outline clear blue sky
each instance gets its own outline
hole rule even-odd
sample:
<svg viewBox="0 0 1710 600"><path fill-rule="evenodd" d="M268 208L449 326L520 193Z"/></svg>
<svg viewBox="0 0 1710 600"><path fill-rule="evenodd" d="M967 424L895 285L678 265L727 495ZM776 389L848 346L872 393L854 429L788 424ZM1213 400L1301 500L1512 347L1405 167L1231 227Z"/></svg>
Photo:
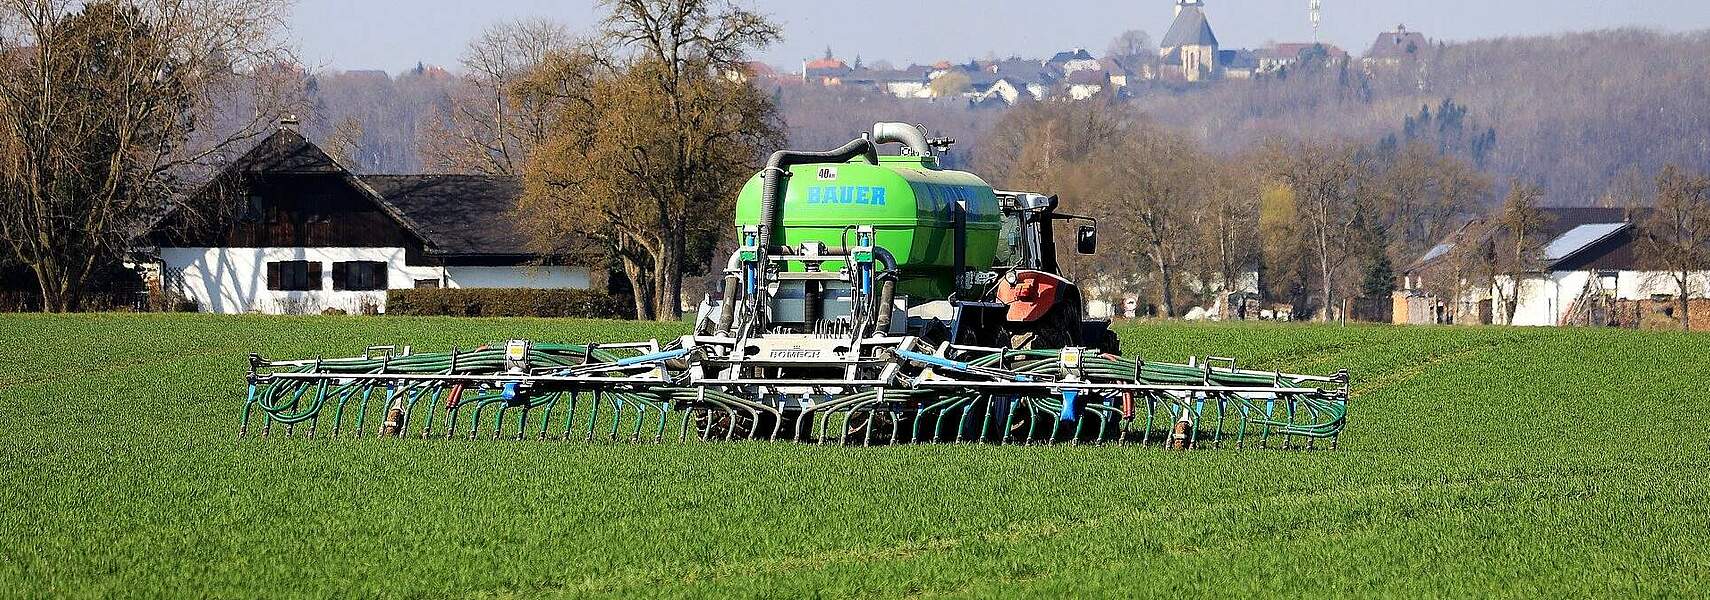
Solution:
<svg viewBox="0 0 1710 600"><path fill-rule="evenodd" d="M1137 27L1160 39L1171 21L1173 0L836 0L737 0L772 16L784 26L786 40L758 56L769 63L788 67L831 46L840 56L887 59L897 64L1000 55L1042 56L1077 45L1100 51L1121 31ZM310 64L340 69L376 68L396 72L422 62L455 67L465 43L490 23L516 17L547 16L584 31L596 23L595 0L297 0L291 35ZM1324 0L1323 40L1363 54L1378 33L1401 23L1432 38L1452 41L1510 35L1533 35L1633 25L1672 31L1710 29L1710 0ZM1225 47L1257 47L1268 41L1308 41L1311 37L1306 0L1206 0L1208 16Z"/></svg>

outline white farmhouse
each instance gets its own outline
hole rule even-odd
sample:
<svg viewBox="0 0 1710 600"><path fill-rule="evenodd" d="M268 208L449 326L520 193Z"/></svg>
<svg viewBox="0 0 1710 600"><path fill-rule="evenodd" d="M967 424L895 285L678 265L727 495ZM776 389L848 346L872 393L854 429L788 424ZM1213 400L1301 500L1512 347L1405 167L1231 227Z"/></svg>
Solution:
<svg viewBox="0 0 1710 600"><path fill-rule="evenodd" d="M1544 208L1547 222L1543 234L1548 238L1535 262L1541 267L1516 282L1502 276L1488 289L1468 289L1458 302L1444 302L1436 296L1442 290L1430 290L1430 281L1445 276L1461 247L1467 244L1490 245L1492 237L1474 240L1461 233L1444 240L1404 270L1397 302L1396 321L1405 323L1474 322L1525 326L1606 325L1615 322L1617 306L1630 306L1678 296L1679 289L1669 274L1649 268L1640 260L1639 237L1648 209L1590 208ZM1688 292L1690 298L1704 298L1710 287L1710 271L1693 274ZM1508 319L1509 308L1497 298L1513 298L1512 319Z"/></svg>
<svg viewBox="0 0 1710 600"><path fill-rule="evenodd" d="M239 199L229 213L196 220L171 214L149 235L150 272L161 289L195 301L202 311L220 313L316 313L333 308L353 313L385 311L386 290L405 288L588 288L602 283L584 266L563 264L530 251L514 217L522 182L518 178L452 175L356 175L286 125L238 160L199 194Z"/></svg>

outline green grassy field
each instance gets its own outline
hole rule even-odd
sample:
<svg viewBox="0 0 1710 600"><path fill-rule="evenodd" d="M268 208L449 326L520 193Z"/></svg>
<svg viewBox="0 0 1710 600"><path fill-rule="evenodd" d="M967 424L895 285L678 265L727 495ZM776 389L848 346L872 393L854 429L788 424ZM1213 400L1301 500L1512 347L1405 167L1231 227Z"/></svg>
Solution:
<svg viewBox="0 0 1710 600"><path fill-rule="evenodd" d="M861 449L770 443L641 446L499 441L236 439L245 352L290 356L357 354L368 343L410 343L425 350L519 337L571 341L628 339L680 333L674 326L567 321L96 315L0 317L0 595L25 597L238 596L403 597L674 596L1114 596L1705 597L1710 588L1710 336L1616 331L1284 326L1141 326L1121 330L1126 352L1160 360L1210 353L1246 357L1248 364L1322 373L1348 367L1356 378L1349 427L1337 452L1219 451L1172 452L1153 448L930 446Z"/></svg>

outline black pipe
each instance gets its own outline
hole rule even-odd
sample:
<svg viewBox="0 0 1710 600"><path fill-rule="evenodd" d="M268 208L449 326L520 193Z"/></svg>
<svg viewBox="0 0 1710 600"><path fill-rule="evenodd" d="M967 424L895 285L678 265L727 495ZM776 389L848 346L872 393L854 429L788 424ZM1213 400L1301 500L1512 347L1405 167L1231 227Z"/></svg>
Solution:
<svg viewBox="0 0 1710 600"><path fill-rule="evenodd" d="M831 164L844 163L858 157L865 157L870 164L878 165L877 146L868 138L860 138L852 141L837 149L826 152L806 152L782 150L772 154L763 175L762 202L758 240L762 269L768 264L766 259L772 248L772 228L781 225L779 212L783 199L782 179L788 175L790 166L809 164Z"/></svg>
<svg viewBox="0 0 1710 600"><path fill-rule="evenodd" d="M877 305L878 313L875 320L875 333L879 335L889 335L892 318L892 313L894 309L893 302L896 281L894 277L886 277L881 281L879 297Z"/></svg>
<svg viewBox="0 0 1710 600"><path fill-rule="evenodd" d="M804 295L803 318L805 329L804 333L814 333L816 324L821 318L822 295L819 281L804 281Z"/></svg>
<svg viewBox="0 0 1710 600"><path fill-rule="evenodd" d="M736 304L741 293L741 278L736 275L728 275L724 278L723 298L720 308L716 332L719 336L729 335L734 320Z"/></svg>

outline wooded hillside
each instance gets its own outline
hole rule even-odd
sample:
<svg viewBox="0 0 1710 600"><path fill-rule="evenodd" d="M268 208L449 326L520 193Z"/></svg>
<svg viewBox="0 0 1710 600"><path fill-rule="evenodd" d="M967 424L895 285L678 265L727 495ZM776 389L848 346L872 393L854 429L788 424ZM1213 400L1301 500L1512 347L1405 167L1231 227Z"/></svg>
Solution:
<svg viewBox="0 0 1710 600"><path fill-rule="evenodd" d="M1231 157L1271 137L1345 141L1376 146L1392 135L1401 146L1411 137L1428 140L1478 165L1496 181L1519 179L1543 185L1550 205L1591 205L1607 194L1650 185L1649 177L1667 163L1710 169L1710 32L1671 34L1629 29L1526 38L1507 38L1429 47L1413 63L1364 65L1357 59L1343 67L1297 68L1281 76L1173 90L1155 88L1128 102L1160 123L1201 141L1215 153ZM355 130L360 141L352 148L359 169L377 172L423 169L418 153L421 123L443 112L456 77L429 67L382 79L374 72L321 73L306 92L316 109L305 121L307 132L317 139ZM959 140L956 159L969 165L1004 109L972 108L959 101L902 100L871 93L793 85L770 90L779 103L793 147L834 147L880 120L914 121ZM1444 100L1466 110L1445 116Z"/></svg>
<svg viewBox="0 0 1710 600"><path fill-rule="evenodd" d="M1356 61L1344 69L1293 72L1284 77L1225 83L1175 95L1153 95L1137 99L1137 105L1163 122L1203 139L1214 150L1233 153L1271 136L1323 139L1341 137L1372 144L1389 135L1405 137L1406 122L1428 105L1434 112L1446 98L1468 109L1460 125L1470 138L1477 131L1495 131L1495 141L1482 167L1496 180L1517 179L1539 183L1546 191L1548 205L1593 204L1615 184L1647 177L1669 162L1704 168L1710 161L1710 32L1672 35L1638 30L1614 30L1537 38L1506 38L1427 48L1417 62L1364 68ZM1420 134L1435 134L1437 122Z"/></svg>

